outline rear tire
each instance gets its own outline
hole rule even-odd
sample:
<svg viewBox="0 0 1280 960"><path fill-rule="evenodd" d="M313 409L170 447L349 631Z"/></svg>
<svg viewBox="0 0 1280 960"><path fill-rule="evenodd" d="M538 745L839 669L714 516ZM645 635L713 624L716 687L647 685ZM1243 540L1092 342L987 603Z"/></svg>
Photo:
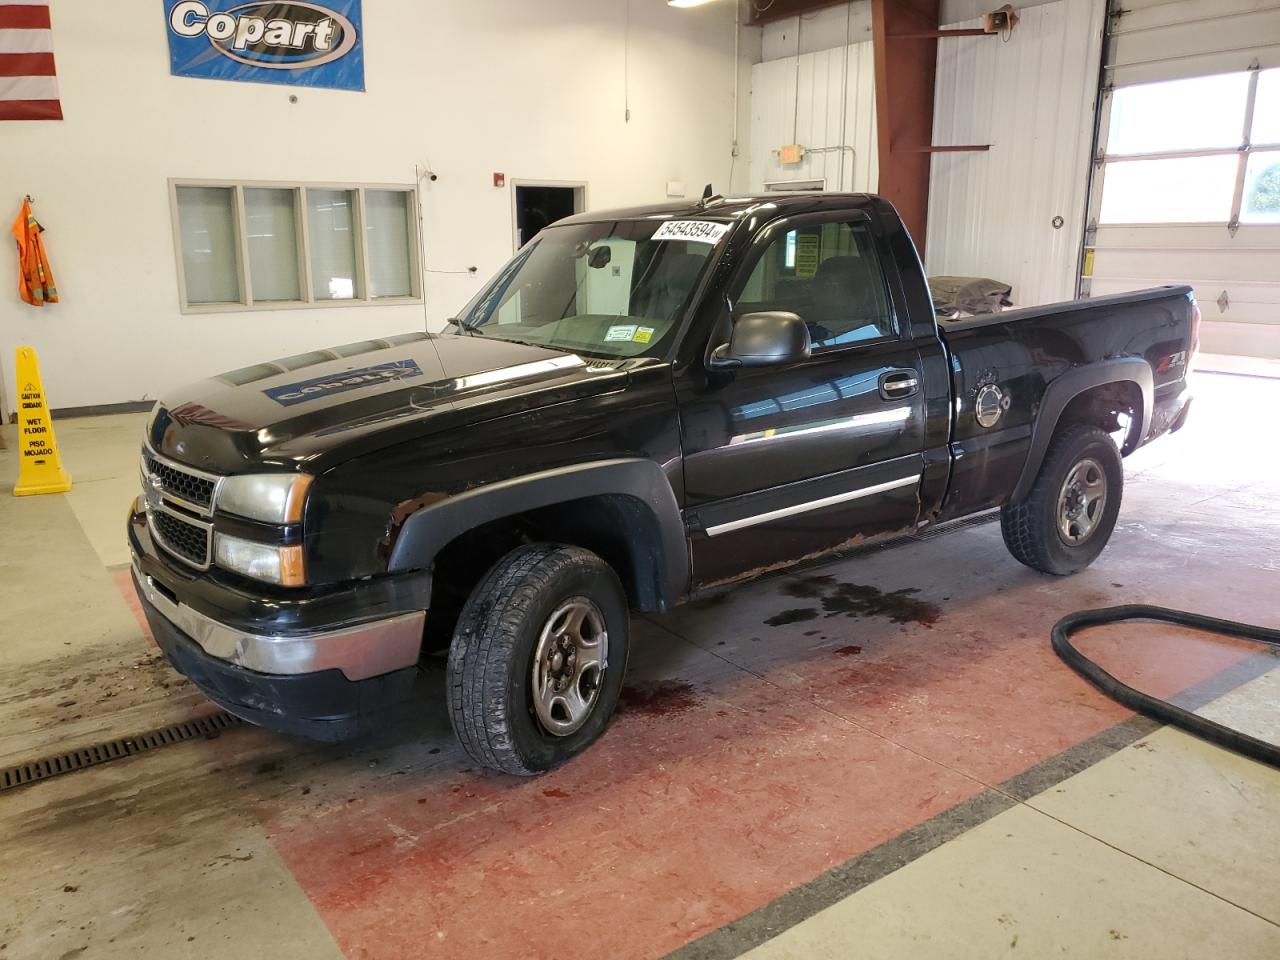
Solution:
<svg viewBox="0 0 1280 960"><path fill-rule="evenodd" d="M626 595L614 571L596 555L582 548L542 543L517 548L494 565L471 594L459 618L448 658L447 697L452 727L466 752L474 762L511 775L532 776L549 770L585 749L604 731L617 704L627 661L629 618Z"/></svg>
<svg viewBox="0 0 1280 960"><path fill-rule="evenodd" d="M1040 471L1027 497L1018 504L1006 505L1001 512L1001 529L1006 546L1017 561L1042 572L1060 576L1071 575L1090 565L1105 548L1117 520L1123 489L1123 467L1120 454L1112 438L1099 427L1074 423L1061 429L1052 441Z"/></svg>

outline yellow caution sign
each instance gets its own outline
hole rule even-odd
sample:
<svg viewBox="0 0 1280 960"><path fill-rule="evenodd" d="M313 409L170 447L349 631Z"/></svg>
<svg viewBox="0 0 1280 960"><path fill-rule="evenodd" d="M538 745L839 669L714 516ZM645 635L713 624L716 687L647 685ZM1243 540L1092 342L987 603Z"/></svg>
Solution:
<svg viewBox="0 0 1280 960"><path fill-rule="evenodd" d="M16 381L19 386L18 399L19 446L19 477L13 493L17 496L66 492L71 486L71 477L62 466L34 350L30 347L18 347L16 353Z"/></svg>

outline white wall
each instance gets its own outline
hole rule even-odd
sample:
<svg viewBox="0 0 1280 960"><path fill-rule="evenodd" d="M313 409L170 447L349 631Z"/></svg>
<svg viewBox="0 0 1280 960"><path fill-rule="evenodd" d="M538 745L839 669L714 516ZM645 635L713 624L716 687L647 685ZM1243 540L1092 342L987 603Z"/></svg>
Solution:
<svg viewBox="0 0 1280 960"><path fill-rule="evenodd" d="M878 183L878 170L870 0L857 0L768 23L761 28L761 62L752 67L751 100L751 190L763 192L766 183L825 179L827 191L874 191ZM810 151L800 164L781 164L779 149L795 142Z"/></svg>
<svg viewBox="0 0 1280 960"><path fill-rule="evenodd" d="M762 27L762 41L761 60L768 61L792 57L872 40L871 0L852 0L852 2L821 8L801 16L794 16L771 21Z"/></svg>
<svg viewBox="0 0 1280 960"><path fill-rule="evenodd" d="M926 266L929 275L985 276L1011 283L1016 304L1031 305L1073 298L1083 234L1094 110L1101 52L1102 4L1099 0L1057 0L1020 9L1021 20L1006 43L998 36L948 39L939 44L935 103L934 144L992 144L989 152L938 153L932 159ZM980 27L977 19L954 26ZM1063 217L1062 227L1053 227L1055 216Z"/></svg>
<svg viewBox="0 0 1280 960"><path fill-rule="evenodd" d="M0 295L0 352L8 405L12 403L14 346L36 346L52 406L71 407L148 399L175 385L245 364L325 345L442 324L512 252L510 190L491 186L494 170L513 178L586 180L592 209L663 200L667 181L684 181L694 197L709 180L725 191L749 183L747 143L749 64L759 59L757 30L743 30L740 107L742 151L730 183L735 5L727 1L681 11L656 0L631 0L627 75L631 120L624 118L624 46L627 0L431 0L368 0L364 3L366 94L170 77L163 7L155 0L104 3L52 0L53 35L65 121L3 123L0 180L6 218L26 192L35 196L62 302L39 310L21 304L11 281ZM415 163L429 166L440 178L421 187L426 270L480 269L477 276L427 273L425 307L393 304L180 316L167 177L413 183Z"/></svg>
<svg viewBox="0 0 1280 960"><path fill-rule="evenodd" d="M863 42L761 63L752 68L751 187L756 193L766 189L765 183L823 179L827 191L874 192L879 181L874 86L874 60L871 42ZM807 151L801 163L783 164L779 154L781 146L800 143Z"/></svg>

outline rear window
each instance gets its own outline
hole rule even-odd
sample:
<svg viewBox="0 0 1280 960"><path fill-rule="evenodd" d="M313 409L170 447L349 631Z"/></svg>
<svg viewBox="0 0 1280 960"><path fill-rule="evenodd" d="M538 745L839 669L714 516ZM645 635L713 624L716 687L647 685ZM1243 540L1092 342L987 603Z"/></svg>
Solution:
<svg viewBox="0 0 1280 960"><path fill-rule="evenodd" d="M803 224L777 236L764 251L738 297L734 315L769 310L794 312L806 322L814 350L834 347L897 335L870 227L863 221Z"/></svg>

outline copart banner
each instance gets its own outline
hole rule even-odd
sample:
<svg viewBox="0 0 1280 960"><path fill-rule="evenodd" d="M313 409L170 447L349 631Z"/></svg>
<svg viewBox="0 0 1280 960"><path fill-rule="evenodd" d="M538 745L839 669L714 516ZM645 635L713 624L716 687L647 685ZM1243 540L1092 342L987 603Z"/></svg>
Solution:
<svg viewBox="0 0 1280 960"><path fill-rule="evenodd" d="M243 2L239 0L165 0L172 75L364 91L361 0L326 0L322 2Z"/></svg>

